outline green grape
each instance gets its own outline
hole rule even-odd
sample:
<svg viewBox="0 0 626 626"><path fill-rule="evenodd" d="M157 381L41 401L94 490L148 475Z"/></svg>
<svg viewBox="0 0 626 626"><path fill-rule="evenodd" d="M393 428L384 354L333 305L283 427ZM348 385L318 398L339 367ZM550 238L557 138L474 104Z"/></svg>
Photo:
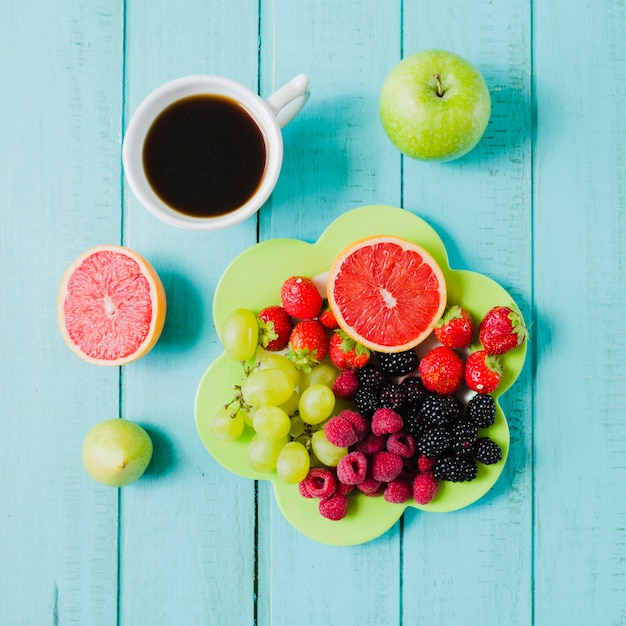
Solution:
<svg viewBox="0 0 626 626"><path fill-rule="evenodd" d="M261 406L254 411L253 420L253 427L257 434L265 439L274 440L279 440L288 435L291 427L291 421L288 414L279 407L271 406Z"/></svg>
<svg viewBox="0 0 626 626"><path fill-rule="evenodd" d="M244 428L244 422L243 411L240 410L235 412L231 409L225 408L220 408L211 416L210 427L215 437L222 441L234 441L240 437Z"/></svg>
<svg viewBox="0 0 626 626"><path fill-rule="evenodd" d="M260 370L270 368L275 368L283 370L288 373L293 377L295 387L299 384L301 374L292 361L282 354L269 352L262 350L260 350L255 363L255 368Z"/></svg>
<svg viewBox="0 0 626 626"><path fill-rule="evenodd" d="M330 388L331 388L339 372L333 365L323 362L312 367L310 372L308 373L303 372L300 377L299 388L301 394L307 388L315 384L322 384Z"/></svg>
<svg viewBox="0 0 626 626"><path fill-rule="evenodd" d="M318 383L309 387L301 394L299 405L299 414L304 422L313 425L319 424L328 418L332 413L335 403L335 397L331 389L324 384Z"/></svg>
<svg viewBox="0 0 626 626"><path fill-rule="evenodd" d="M221 340L226 354L231 358L237 361L246 361L254 356L258 345L258 337L259 333L257 317L251 310L240 308L231 312L226 318L222 327Z"/></svg>
<svg viewBox="0 0 626 626"><path fill-rule="evenodd" d="M290 420L290 424L291 424L289 433L291 437L295 438L299 438L304 432L304 423L302 419L299 415L294 415Z"/></svg>
<svg viewBox="0 0 626 626"><path fill-rule="evenodd" d="M343 456L345 456L348 452L348 448L336 446L330 442L328 440L323 430L317 430L313 435L311 439L311 446L316 457L325 465L331 467L335 467Z"/></svg>
<svg viewBox="0 0 626 626"><path fill-rule="evenodd" d="M243 398L246 403L254 407L267 406L278 406L290 399L295 389L295 386L292 377L284 371L276 368L269 368L260 370L253 370L244 381L241 389Z"/></svg>
<svg viewBox="0 0 626 626"><path fill-rule="evenodd" d="M299 406L299 395L298 391L294 391L290 398L285 402L280 404L280 408L282 408L289 416L293 416L298 410Z"/></svg>
<svg viewBox="0 0 626 626"><path fill-rule="evenodd" d="M305 446L301 442L293 441L284 446L279 453L276 464L276 471L279 478L284 482L290 484L297 484L307 476L310 466L310 456Z"/></svg>
<svg viewBox="0 0 626 626"><path fill-rule="evenodd" d="M249 467L255 471L262 473L268 473L275 469L278 457L282 449L289 441L288 436L278 440L269 440L265 439L259 435L255 434L248 445L246 457Z"/></svg>

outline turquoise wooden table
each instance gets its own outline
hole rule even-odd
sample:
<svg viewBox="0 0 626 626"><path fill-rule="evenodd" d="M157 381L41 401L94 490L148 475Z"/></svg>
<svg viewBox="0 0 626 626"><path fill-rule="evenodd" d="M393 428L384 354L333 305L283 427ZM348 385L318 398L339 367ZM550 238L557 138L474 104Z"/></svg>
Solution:
<svg viewBox="0 0 626 626"><path fill-rule="evenodd" d="M59 2L3 0L0 6L0 323L0 424L0 623L4 626L78 625L401 624L626 625L626 36L626 7L621 0L532 2L528 0L388 1L189 0L178 2L104 0ZM353 208L374 203L396 205L424 218L444 240L453 268L474 270L495 279L512 294L533 326L522 376L501 400L511 429L510 453L502 476L482 500L455 513L431 514L411 508L387 533L363 545L335 547L307 538L284 520L268 483L240 478L219 466L202 446L194 421L194 397L203 372L222 351L212 321L212 297L221 274L237 255L257 242L285 236L313 243L334 219ZM225 231L198 233L171 228L144 210L127 187L121 165L121 142L130 117L145 96L164 81L198 72L233 77L264 96L301 71L310 75L311 99L284 131L285 156L282 174L272 197L257 216ZM163 277L169 312L161 339L149 356L120 368L102 368L79 361L64 345L55 320L57 289L66 266L85 249L100 243L122 243L143 254ZM377 112L378 93L386 74L405 55L429 47L453 49L480 67L494 104L487 132L474 152L450 164L429 164L403 158L385 136ZM154 458L141 480L120 490L100 486L85 473L81 460L82 439L93 424L119 415L142 424L154 440Z"/></svg>

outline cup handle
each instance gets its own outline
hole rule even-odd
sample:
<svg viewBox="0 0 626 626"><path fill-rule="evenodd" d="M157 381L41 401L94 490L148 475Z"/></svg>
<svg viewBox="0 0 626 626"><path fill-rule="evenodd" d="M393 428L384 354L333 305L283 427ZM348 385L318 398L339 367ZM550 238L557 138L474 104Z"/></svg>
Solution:
<svg viewBox="0 0 626 626"><path fill-rule="evenodd" d="M310 95L308 90L309 78L306 74L299 74L267 98L266 101L272 111L276 117L278 123L281 128L293 119L306 103Z"/></svg>

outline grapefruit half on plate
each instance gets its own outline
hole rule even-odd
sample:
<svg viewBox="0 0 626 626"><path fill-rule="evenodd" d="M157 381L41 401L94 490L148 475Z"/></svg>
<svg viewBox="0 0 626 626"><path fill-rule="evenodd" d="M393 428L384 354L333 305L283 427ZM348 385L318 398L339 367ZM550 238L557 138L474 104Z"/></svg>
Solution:
<svg viewBox="0 0 626 626"><path fill-rule="evenodd" d="M421 246L397 236L384 235L365 238L355 242L342 251L335 260L330 270L327 285L327 295L330 306L340 326L352 339L373 350L380 352L400 352L414 348L428 337L443 313L447 302L447 291L443 272L431 255Z"/></svg>
<svg viewBox="0 0 626 626"><path fill-rule="evenodd" d="M64 341L73 352L84 360L93 364L116 366L129 363L145 355L154 347L160 336L166 316L166 296L161 280L152 266L139 254L125 247L111 244L105 244L88 249L69 266L62 278L57 303L57 319Z"/></svg>

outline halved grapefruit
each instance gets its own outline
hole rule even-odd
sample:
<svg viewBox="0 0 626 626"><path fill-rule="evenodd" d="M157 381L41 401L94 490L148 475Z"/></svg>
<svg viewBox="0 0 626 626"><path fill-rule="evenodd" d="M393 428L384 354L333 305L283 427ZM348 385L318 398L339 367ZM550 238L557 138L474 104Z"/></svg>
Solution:
<svg viewBox="0 0 626 626"><path fill-rule="evenodd" d="M340 326L351 338L371 349L381 352L398 352L408 350L418 345L429 336L445 309L447 291L443 272L431 255L419 245L396 236L382 235L358 240L342 251L335 260L330 270L327 285L327 295L330 306Z"/></svg>
<svg viewBox="0 0 626 626"><path fill-rule="evenodd" d="M64 341L74 353L86 361L96 364L117 366L132 362L148 353L159 339L166 317L166 295L161 281L155 270L141 255L123 246L105 244L88 249L69 266L61 281L57 304L57 319Z"/></svg>

